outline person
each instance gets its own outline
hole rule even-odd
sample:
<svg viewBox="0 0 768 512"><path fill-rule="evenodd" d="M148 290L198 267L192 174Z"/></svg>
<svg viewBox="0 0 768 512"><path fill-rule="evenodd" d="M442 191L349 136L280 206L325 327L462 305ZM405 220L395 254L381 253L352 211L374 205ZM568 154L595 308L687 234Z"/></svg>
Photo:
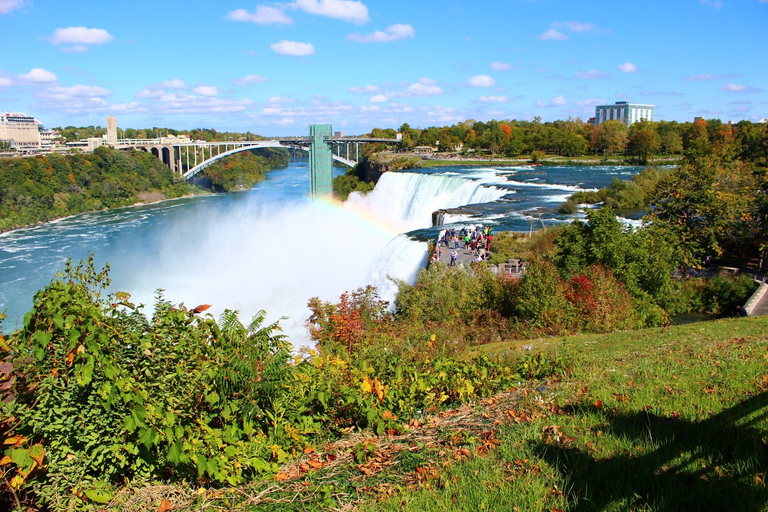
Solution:
<svg viewBox="0 0 768 512"><path fill-rule="evenodd" d="M459 249L459 240L458 236L454 236L453 238L454 242L454 249L457 250Z"/></svg>
<svg viewBox="0 0 768 512"><path fill-rule="evenodd" d="M457 253L457 251L456 250L452 250L450 255L451 257L450 262L450 266L456 267Z"/></svg>

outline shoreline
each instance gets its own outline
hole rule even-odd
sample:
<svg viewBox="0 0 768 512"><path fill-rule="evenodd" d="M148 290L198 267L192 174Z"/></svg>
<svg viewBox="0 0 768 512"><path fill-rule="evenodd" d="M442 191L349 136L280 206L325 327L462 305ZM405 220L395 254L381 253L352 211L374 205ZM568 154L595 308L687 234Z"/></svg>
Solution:
<svg viewBox="0 0 768 512"><path fill-rule="evenodd" d="M59 217L57 217L44 221L39 221L35 223L17 227L4 231L0 231L0 238L20 230L29 229L45 225L58 223L67 219L87 214L102 212L113 211L141 206L161 203L170 201L210 195L214 195L217 193L204 191L198 194L186 194L182 196L174 197L165 197L161 199L149 201L141 201L128 205L111 208L105 208L98 210L89 210Z"/></svg>

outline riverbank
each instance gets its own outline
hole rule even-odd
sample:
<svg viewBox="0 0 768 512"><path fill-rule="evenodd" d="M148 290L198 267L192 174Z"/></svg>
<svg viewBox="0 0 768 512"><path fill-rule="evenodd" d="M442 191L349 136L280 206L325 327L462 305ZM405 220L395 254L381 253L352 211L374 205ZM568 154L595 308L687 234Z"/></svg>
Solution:
<svg viewBox="0 0 768 512"><path fill-rule="evenodd" d="M54 154L37 156L24 161L4 159L0 162L0 233L36 226L84 213L103 211L140 204L150 204L154 202L215 192L246 190L264 179L264 172L287 165L289 158L287 152L269 151L266 155L242 154L233 155L226 164L215 164L207 168L204 175L193 184L177 178L163 163L152 155L140 151L124 152L107 148L100 148L92 153L62 156Z"/></svg>

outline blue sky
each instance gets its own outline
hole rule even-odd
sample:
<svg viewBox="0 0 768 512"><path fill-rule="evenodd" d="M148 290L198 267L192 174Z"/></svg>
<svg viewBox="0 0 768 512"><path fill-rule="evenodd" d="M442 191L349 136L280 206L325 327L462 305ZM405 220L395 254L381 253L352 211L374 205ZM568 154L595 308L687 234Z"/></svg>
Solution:
<svg viewBox="0 0 768 512"><path fill-rule="evenodd" d="M537 115L546 121L594 115L594 105L624 100L656 105L654 120L690 121L696 116L729 120L760 120L768 115L768 0L288 0L283 2L168 0L98 1L0 0L0 110L27 112L48 126L106 125L105 116L116 115L119 127L213 128L222 131L250 131L264 135L303 135L309 123L329 123L348 134L365 133L376 127L449 125L469 119L531 119Z"/></svg>

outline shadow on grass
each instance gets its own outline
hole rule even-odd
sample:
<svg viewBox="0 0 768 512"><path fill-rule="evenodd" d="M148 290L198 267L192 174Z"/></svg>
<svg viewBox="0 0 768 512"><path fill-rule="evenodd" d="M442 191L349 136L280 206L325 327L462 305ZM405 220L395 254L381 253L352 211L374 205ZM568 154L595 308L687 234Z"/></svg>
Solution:
<svg viewBox="0 0 768 512"><path fill-rule="evenodd" d="M573 406L565 412L575 418L600 415L608 417L602 435L615 437L616 443L633 448L613 457L597 458L588 444L582 449L554 442L540 442L535 445L536 452L564 475L571 504L569 509L574 511L628 509L667 511L688 510L765 510L768 503L768 488L764 482L768 475L768 393L763 392L702 421L688 421L677 418L657 416L646 411L631 413L613 413L591 406Z"/></svg>

